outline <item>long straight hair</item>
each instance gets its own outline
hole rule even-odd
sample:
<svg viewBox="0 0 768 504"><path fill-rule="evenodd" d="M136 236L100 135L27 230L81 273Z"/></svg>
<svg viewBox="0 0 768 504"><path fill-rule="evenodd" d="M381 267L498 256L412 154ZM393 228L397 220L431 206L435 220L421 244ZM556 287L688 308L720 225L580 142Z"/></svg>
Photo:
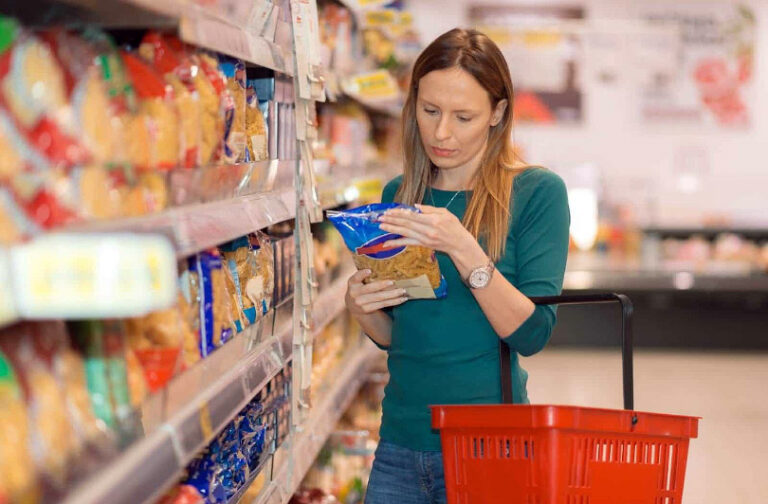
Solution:
<svg viewBox="0 0 768 504"><path fill-rule="evenodd" d="M471 183L473 192L463 218L463 224L484 247L492 260L498 261L504 254L511 214L512 187L515 176L527 167L517 156L512 144L513 108L514 93L508 66L498 46L480 31L456 28L443 34L432 42L420 55L414 64L411 81L402 116L402 127L404 159L404 172L403 181L395 197L396 201L412 205L423 201L427 190L434 180L437 170L430 160L424 148L416 119L418 88L421 78L432 71L458 67L471 74L487 92L493 109L502 99L508 102L503 118L497 125L490 128L485 153Z"/></svg>

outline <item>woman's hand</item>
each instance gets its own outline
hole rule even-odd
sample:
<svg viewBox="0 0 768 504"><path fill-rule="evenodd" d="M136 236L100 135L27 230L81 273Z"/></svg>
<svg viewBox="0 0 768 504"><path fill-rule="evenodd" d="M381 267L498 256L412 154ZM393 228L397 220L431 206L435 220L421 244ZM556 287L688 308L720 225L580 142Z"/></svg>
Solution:
<svg viewBox="0 0 768 504"><path fill-rule="evenodd" d="M352 315L357 317L370 314L387 307L397 306L407 301L406 292L404 289L394 287L394 282L389 280L372 282L364 285L363 280L372 274L370 270L361 270L352 275L348 282L348 289L345 299L346 305Z"/></svg>
<svg viewBox="0 0 768 504"><path fill-rule="evenodd" d="M477 246L477 242L456 216L444 208L422 205L415 205L422 212L420 213L404 209L393 209L388 211L380 218L382 230L403 236L403 238L389 241L385 246L390 247L417 245L426 247L453 255L459 250L465 249L473 245Z"/></svg>
<svg viewBox="0 0 768 504"><path fill-rule="evenodd" d="M459 219L447 209L424 205L415 205L422 213L401 209L393 209L388 211L380 218L382 230L403 236L403 238L388 241L385 245L388 248L413 245L422 246L448 254L451 258L462 276L466 276L473 268L487 264L488 259L485 252L471 233L467 230Z"/></svg>

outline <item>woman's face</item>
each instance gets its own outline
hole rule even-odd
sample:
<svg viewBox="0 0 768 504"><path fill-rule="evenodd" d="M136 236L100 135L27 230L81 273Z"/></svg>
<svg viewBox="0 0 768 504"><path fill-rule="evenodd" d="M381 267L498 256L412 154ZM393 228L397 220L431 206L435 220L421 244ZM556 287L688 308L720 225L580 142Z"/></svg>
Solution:
<svg viewBox="0 0 768 504"><path fill-rule="evenodd" d="M489 134L489 128L498 124L503 117L507 102L503 99L494 109L487 91L475 80L472 75L459 67L433 71L425 75L419 82L416 117L423 146L433 164L441 169L457 169L470 167L474 171L482 158Z"/></svg>

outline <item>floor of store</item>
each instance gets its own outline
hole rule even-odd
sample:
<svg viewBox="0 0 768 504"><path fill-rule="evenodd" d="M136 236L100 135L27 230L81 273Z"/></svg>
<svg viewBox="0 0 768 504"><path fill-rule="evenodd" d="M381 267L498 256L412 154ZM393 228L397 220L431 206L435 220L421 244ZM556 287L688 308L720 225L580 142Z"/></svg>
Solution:
<svg viewBox="0 0 768 504"><path fill-rule="evenodd" d="M637 410L701 416L698 439L691 441L684 497L687 504L720 504L725 503L762 504L768 501L768 481L765 477L765 455L768 451L768 396L765 388L768 381L768 352L723 353L641 350L635 354L635 402ZM530 401L540 403L584 405L615 408L621 404L621 366L618 350L577 350L554 348L523 360L522 364L530 374L528 389Z"/></svg>

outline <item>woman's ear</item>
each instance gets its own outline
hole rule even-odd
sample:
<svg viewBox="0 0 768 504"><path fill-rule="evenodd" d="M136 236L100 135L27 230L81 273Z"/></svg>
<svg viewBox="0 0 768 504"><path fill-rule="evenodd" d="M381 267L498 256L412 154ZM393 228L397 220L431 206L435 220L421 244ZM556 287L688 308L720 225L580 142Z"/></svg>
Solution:
<svg viewBox="0 0 768 504"><path fill-rule="evenodd" d="M504 99L499 101L496 105L492 114L490 123L493 128L500 123L503 118L508 105L508 99Z"/></svg>

